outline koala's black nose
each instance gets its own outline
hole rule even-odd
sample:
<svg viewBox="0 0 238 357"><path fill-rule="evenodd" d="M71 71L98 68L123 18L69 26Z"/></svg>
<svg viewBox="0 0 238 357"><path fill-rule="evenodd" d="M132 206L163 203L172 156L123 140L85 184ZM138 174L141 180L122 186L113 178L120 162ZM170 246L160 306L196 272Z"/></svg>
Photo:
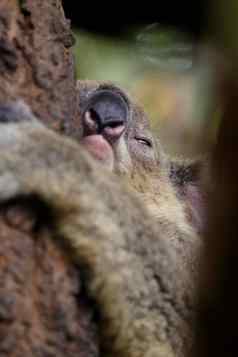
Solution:
<svg viewBox="0 0 238 357"><path fill-rule="evenodd" d="M116 139L120 137L125 128L128 117L128 107L126 102L121 95L112 91L108 90L103 90L96 92L90 97L85 110L83 117L83 123L85 135L101 134L110 139Z"/></svg>

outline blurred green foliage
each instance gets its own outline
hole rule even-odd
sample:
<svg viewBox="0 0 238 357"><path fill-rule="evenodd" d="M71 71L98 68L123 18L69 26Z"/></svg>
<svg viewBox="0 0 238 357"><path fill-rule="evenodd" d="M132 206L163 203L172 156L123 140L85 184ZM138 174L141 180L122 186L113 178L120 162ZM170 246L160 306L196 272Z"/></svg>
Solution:
<svg viewBox="0 0 238 357"><path fill-rule="evenodd" d="M100 80L110 80L118 82L131 88L133 82L144 75L145 71L171 71L178 70L178 71L190 69L192 65L192 53L193 47L190 40L173 29L166 29L162 28L157 24L152 24L142 29L138 28L132 29L121 39L116 40L93 34L81 31L75 30L76 42L75 49L77 73L80 78L86 78Z"/></svg>
<svg viewBox="0 0 238 357"><path fill-rule="evenodd" d="M79 79L109 80L117 83L134 94L148 113L155 131L158 132L167 145L169 152L197 154L206 149L206 147L213 139L219 116L219 112L213 103L213 82L212 75L209 65L196 62L197 48L189 38L173 29L164 29L158 24L152 24L142 29L132 29L127 35L120 39L105 38L101 36L76 30L74 31L76 38L75 52L77 73ZM216 118L214 125L210 119Z"/></svg>
<svg viewBox="0 0 238 357"><path fill-rule="evenodd" d="M128 42L116 40L116 42L111 39L107 39L103 37L84 32L75 31L76 39L75 51L77 74L79 78L83 79L106 80L114 81L120 83L125 86L129 86L132 81L136 71L136 64L133 58L133 50Z"/></svg>

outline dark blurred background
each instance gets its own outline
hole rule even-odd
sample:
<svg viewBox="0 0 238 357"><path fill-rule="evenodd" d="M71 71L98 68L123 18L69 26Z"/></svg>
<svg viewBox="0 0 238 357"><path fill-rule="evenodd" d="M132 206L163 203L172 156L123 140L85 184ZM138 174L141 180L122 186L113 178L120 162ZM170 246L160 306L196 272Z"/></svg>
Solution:
<svg viewBox="0 0 238 357"><path fill-rule="evenodd" d="M206 7L209 5L203 1L188 1L184 0L176 1L171 0L163 1L156 1L136 2L136 6L131 2L106 2L101 1L97 3L85 2L80 10L80 3L72 0L64 0L63 3L65 11L67 17L71 19L73 26L88 31L109 36L124 36L130 27L136 26L141 27L151 23L158 22L165 26L175 26L178 30L188 32L196 38L200 36L204 29L206 17Z"/></svg>

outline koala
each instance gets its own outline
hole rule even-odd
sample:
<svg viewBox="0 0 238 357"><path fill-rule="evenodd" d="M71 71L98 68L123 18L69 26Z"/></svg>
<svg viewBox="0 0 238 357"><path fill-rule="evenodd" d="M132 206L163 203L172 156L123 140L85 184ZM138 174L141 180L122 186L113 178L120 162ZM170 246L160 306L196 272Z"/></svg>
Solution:
<svg viewBox="0 0 238 357"><path fill-rule="evenodd" d="M22 197L40 202L45 208L45 217L51 217L40 223L47 225L53 239L63 242L71 258L83 273L86 292L97 308L100 335L101 355L111 357L166 357L185 356L192 344L193 323L196 312L196 301L197 262L201 249L200 240L175 219L164 213L157 219L151 215L139 196L122 180L93 159L88 151L87 141L80 144L70 138L63 137L42 125L23 102L14 102L0 105L0 203L4 204ZM111 141L121 133L122 127L107 131ZM126 166L125 160L119 166L124 170ZM85 118L92 127L91 118ZM114 162L114 149L111 148Z"/></svg>
<svg viewBox="0 0 238 357"><path fill-rule="evenodd" d="M136 170L139 166L149 170L156 168L163 158L163 153L159 147L159 143L152 134L148 118L143 110L126 92L116 85L109 82L83 81L78 81L77 84L80 113L79 113L81 128L81 139L91 154L98 160L111 170L119 174L128 174Z"/></svg>
<svg viewBox="0 0 238 357"><path fill-rule="evenodd" d="M79 107L80 109L79 118L81 130L78 139L93 157L104 166L126 180L126 181L143 200L153 216L162 220L173 220L186 231L193 229L199 234L203 231L204 223L205 199L202 188L201 175L203 164L202 159L186 160L171 158L166 154L161 146L158 138L153 135L148 117L140 105L133 100L128 93L111 82L77 81Z"/></svg>

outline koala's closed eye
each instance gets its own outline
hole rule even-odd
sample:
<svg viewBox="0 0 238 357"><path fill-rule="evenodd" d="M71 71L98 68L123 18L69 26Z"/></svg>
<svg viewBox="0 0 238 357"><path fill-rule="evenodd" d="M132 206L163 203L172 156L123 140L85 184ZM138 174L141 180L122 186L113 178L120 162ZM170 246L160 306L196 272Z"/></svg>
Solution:
<svg viewBox="0 0 238 357"><path fill-rule="evenodd" d="M135 136L135 138L134 139L140 144L145 146L149 148L153 148L153 144L151 139L141 136Z"/></svg>

